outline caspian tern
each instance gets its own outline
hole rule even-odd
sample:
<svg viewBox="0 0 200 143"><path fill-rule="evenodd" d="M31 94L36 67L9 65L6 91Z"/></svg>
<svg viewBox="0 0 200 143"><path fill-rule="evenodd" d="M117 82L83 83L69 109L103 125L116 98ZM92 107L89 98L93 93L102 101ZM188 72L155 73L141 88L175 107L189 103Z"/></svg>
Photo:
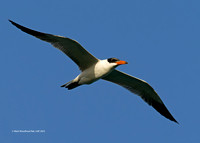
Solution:
<svg viewBox="0 0 200 143"><path fill-rule="evenodd" d="M42 40L48 42L58 49L65 53L68 56L78 65L81 71L81 73L74 79L61 86L62 87L68 88L70 90L84 84L90 84L100 79L101 79L112 82L121 86L138 95L146 102L154 108L162 115L170 120L175 122L178 123L170 113L164 104L159 96L149 84L143 80L139 79L117 70L115 68L120 65L127 64L127 62L125 61L120 60L116 58L109 58L104 60L100 60L95 57L82 47L79 43L74 40L64 37L35 31L20 25L10 20L9 20L12 24L24 32L25 32Z"/></svg>

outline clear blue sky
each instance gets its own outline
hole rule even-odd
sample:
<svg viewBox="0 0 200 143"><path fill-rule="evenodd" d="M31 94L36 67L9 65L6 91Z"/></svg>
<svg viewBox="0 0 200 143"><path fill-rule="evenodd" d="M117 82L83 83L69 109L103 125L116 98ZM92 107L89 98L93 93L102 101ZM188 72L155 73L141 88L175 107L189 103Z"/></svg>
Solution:
<svg viewBox="0 0 200 143"><path fill-rule="evenodd" d="M200 107L199 83L200 63L200 2L196 0L170 0L166 1L154 0L130 0L116 1L104 0L99 1L89 0L36 0L32 1L22 0L6 0L1 3L0 8L1 38L0 59L1 70L0 79L0 142L5 143L19 142L24 143L46 142L51 143L120 143L146 142L161 143L177 142L186 143L199 143L200 117L199 111ZM44 32L68 37L77 40L80 44L97 57L101 59L113 57L128 61L128 65L118 67L120 70L147 81L156 90L171 113L180 124L175 124L162 116L137 96L114 84L101 80L89 86L82 86L70 91L59 87L79 74L77 66L64 54L50 45L22 32L8 22L9 19L33 29ZM13 133L12 130L45 130L45 133Z"/></svg>

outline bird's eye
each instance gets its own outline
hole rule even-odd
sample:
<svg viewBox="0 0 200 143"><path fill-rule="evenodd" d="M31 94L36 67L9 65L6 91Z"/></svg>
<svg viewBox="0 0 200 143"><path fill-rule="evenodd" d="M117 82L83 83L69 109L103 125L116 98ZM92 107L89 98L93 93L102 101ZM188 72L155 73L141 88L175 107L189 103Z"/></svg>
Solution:
<svg viewBox="0 0 200 143"><path fill-rule="evenodd" d="M110 58L108 59L107 59L109 63L114 63L120 60L116 58Z"/></svg>

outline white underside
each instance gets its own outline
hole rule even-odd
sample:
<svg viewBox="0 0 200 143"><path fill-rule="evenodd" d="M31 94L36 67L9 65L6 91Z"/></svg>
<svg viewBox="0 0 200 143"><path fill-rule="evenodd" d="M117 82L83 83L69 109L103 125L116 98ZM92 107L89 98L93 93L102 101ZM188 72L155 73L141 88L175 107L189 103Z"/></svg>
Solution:
<svg viewBox="0 0 200 143"><path fill-rule="evenodd" d="M74 79L73 82L77 82L82 85L83 84L90 84L109 74L116 66L116 64L115 63L111 64L106 61L108 60L98 60L100 61L96 63L96 64L85 70Z"/></svg>

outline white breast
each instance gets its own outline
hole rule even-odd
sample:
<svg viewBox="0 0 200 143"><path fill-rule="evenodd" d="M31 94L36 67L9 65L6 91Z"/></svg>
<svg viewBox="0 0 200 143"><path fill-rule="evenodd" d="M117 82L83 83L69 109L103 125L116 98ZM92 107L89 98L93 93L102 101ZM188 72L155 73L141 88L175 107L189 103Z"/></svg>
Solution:
<svg viewBox="0 0 200 143"><path fill-rule="evenodd" d="M77 78L79 80L79 84L90 84L94 82L108 74L113 70L116 65L112 63L107 62L107 60L99 60L99 62L98 62L94 65L87 69L82 72Z"/></svg>

